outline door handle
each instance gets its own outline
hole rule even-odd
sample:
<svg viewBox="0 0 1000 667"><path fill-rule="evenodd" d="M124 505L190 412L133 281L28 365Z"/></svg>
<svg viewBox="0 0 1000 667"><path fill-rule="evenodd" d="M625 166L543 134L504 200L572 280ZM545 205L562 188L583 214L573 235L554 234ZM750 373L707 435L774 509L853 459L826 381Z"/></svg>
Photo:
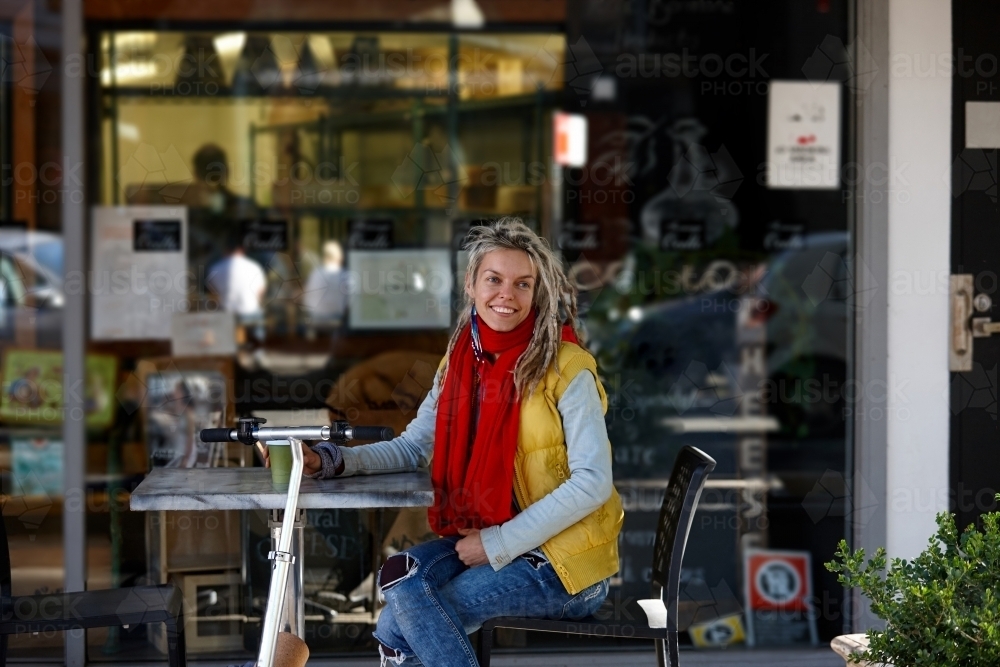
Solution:
<svg viewBox="0 0 1000 667"><path fill-rule="evenodd" d="M950 275L950 335L949 368L951 372L967 372L973 370L973 340L990 336L994 334L1000 334L1000 322L992 322L989 317L973 317L975 312L984 313L992 309L992 298L986 294L974 295L973 274Z"/></svg>
<svg viewBox="0 0 1000 667"><path fill-rule="evenodd" d="M973 274L950 275L950 332L949 371L954 372L964 372L971 371L973 367L973 334L971 324L973 304Z"/></svg>

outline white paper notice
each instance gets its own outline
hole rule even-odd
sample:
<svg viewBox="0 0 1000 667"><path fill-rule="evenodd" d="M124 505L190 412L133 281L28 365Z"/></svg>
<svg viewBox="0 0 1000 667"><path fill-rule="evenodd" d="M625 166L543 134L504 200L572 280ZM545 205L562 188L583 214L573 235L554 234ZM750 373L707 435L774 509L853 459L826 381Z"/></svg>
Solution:
<svg viewBox="0 0 1000 667"><path fill-rule="evenodd" d="M378 251L353 250L348 253L348 266L351 280L349 319L350 328L358 329L395 329L446 328L450 325L452 280L450 252L445 249L410 249Z"/></svg>
<svg viewBox="0 0 1000 667"><path fill-rule="evenodd" d="M768 143L767 185L771 188L806 189L835 189L840 187L839 173L840 169L841 84L781 81L771 81L768 104Z"/></svg>
<svg viewBox="0 0 1000 667"><path fill-rule="evenodd" d="M171 331L172 355L185 357L208 356L226 356L236 354L235 316L232 312L209 312L173 313L171 323Z"/></svg>
<svg viewBox="0 0 1000 667"><path fill-rule="evenodd" d="M97 340L171 339L171 315L188 309L188 284L186 252L187 240L187 208L180 206L94 206L93 211L91 268L87 279L91 297L91 338Z"/></svg>

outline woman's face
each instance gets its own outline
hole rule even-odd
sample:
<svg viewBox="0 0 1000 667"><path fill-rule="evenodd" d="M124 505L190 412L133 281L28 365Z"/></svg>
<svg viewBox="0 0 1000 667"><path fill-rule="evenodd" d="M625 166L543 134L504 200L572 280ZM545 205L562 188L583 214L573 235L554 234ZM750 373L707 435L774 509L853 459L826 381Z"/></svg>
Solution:
<svg viewBox="0 0 1000 667"><path fill-rule="evenodd" d="M527 253L521 250L501 249L489 252L485 255L472 284L467 281L466 292L473 298L477 312L484 322L494 331L503 332L511 331L527 318L532 308L536 279L535 272Z"/></svg>

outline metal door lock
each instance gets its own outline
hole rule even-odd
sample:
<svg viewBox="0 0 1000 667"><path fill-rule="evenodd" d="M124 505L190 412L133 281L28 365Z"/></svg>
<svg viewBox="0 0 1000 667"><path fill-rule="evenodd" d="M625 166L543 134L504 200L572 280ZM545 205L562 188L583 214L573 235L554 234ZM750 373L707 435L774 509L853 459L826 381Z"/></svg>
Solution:
<svg viewBox="0 0 1000 667"><path fill-rule="evenodd" d="M973 370L973 339L988 337L994 334L1000 334L1000 322L994 322L988 317L973 317L974 312L983 313L988 312L992 307L992 298L986 294L974 294L974 282L972 274L950 275L950 335L949 368L951 372L967 372Z"/></svg>
<svg viewBox="0 0 1000 667"><path fill-rule="evenodd" d="M972 319L972 333L974 338L979 338L988 337L994 334L1000 333L1000 322L993 322L987 317L977 317Z"/></svg>

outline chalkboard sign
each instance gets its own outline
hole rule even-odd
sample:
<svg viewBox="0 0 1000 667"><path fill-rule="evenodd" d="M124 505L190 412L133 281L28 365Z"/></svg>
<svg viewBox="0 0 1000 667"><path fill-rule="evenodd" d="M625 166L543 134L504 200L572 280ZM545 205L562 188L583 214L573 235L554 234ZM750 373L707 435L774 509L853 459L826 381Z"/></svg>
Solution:
<svg viewBox="0 0 1000 667"><path fill-rule="evenodd" d="M660 249L667 251L678 251L683 250L694 251L703 249L705 245L705 221L698 219L680 219L668 218L661 221L661 228Z"/></svg>
<svg viewBox="0 0 1000 667"><path fill-rule="evenodd" d="M352 219L349 224L349 233L348 246L352 249L361 249L374 250L391 249L394 244L394 221L390 219Z"/></svg>
<svg viewBox="0 0 1000 667"><path fill-rule="evenodd" d="M765 251L777 252L804 248L805 242L806 224L800 221L787 222L779 220L774 220L769 223L762 241L762 246Z"/></svg>
<svg viewBox="0 0 1000 667"><path fill-rule="evenodd" d="M600 246L600 225L596 223L581 223L573 221L566 221L562 225L559 235L558 242L559 248L564 251L579 251L584 252L597 250Z"/></svg>
<svg viewBox="0 0 1000 667"><path fill-rule="evenodd" d="M133 251L138 252L180 252L183 248L182 241L181 220L136 219L133 223Z"/></svg>
<svg viewBox="0 0 1000 667"><path fill-rule="evenodd" d="M242 246L245 251L252 252L285 251L288 247L288 223L284 220L257 220L242 220L243 238Z"/></svg>

